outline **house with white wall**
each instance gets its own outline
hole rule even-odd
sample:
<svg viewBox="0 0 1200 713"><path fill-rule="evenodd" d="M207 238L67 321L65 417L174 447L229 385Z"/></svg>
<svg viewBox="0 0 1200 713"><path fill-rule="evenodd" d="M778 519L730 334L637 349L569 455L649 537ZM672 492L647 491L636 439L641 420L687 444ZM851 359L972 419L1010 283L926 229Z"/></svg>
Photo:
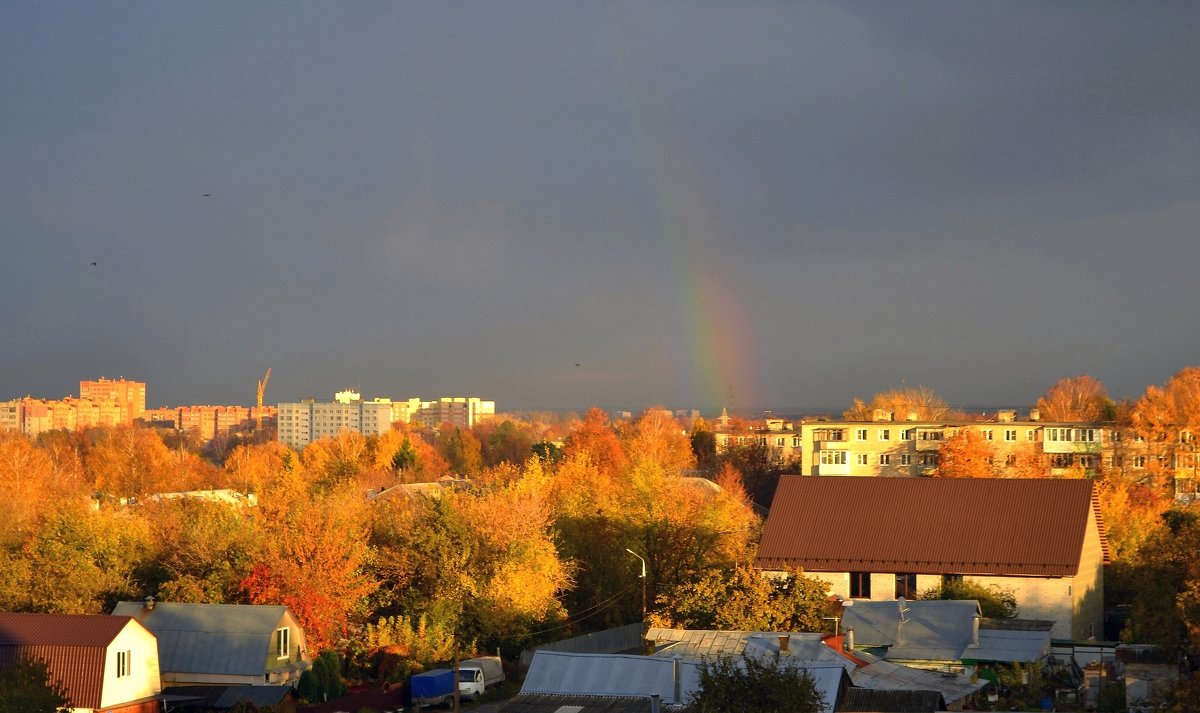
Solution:
<svg viewBox="0 0 1200 713"><path fill-rule="evenodd" d="M127 616L48 614L38 613L0 613L0 667L4 667L24 657L39 660L45 664L51 678L62 685L74 713L101 711L108 713L159 713L162 709L161 690L157 641L154 635L138 622Z"/></svg>
<svg viewBox="0 0 1200 713"><path fill-rule="evenodd" d="M1053 638L1083 640L1101 636L1103 620L1103 566L1109 559L1102 519L1090 479L967 479L816 477L782 477L764 527L756 565L767 572L795 568L829 583L831 593L846 599L889 600L901 597L910 599L951 579L1001 587L1015 594L1021 618L1054 621Z"/></svg>
<svg viewBox="0 0 1200 713"><path fill-rule="evenodd" d="M112 614L133 617L158 637L163 686L192 685L295 685L303 671L311 667L303 630L296 618L286 606L207 604L156 602L152 598L142 602L119 602Z"/></svg>

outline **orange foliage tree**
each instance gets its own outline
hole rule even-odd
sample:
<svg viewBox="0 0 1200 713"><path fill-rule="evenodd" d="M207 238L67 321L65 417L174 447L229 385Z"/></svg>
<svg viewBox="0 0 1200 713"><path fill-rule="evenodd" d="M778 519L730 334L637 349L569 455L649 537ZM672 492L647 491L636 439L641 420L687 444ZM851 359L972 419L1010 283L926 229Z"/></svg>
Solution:
<svg viewBox="0 0 1200 713"><path fill-rule="evenodd" d="M934 476L946 478L981 478L994 477L997 473L995 465L995 450L979 431L969 428L962 428L944 440L939 451L938 464Z"/></svg>
<svg viewBox="0 0 1200 713"><path fill-rule="evenodd" d="M587 459L606 474L611 475L623 469L628 461L617 435L608 422L608 416L602 409L591 407L579 425L567 438L563 450L565 456L569 457L581 454L586 454Z"/></svg>
<svg viewBox="0 0 1200 713"><path fill-rule="evenodd" d="M1113 405L1102 382L1087 374L1061 379L1049 388L1037 401L1037 407L1042 418L1048 421L1067 422L1091 422L1111 419L1113 412Z"/></svg>
<svg viewBox="0 0 1200 713"><path fill-rule="evenodd" d="M871 420L875 410L880 409L891 412L895 420L907 420L910 413L915 415L917 421L936 421L954 415L946 402L942 399L930 388L920 385L916 387L905 387L875 394L870 403L866 404L860 399L855 399L851 408L844 413L846 420Z"/></svg>
<svg viewBox="0 0 1200 713"><path fill-rule="evenodd" d="M1172 475L1196 482L1200 457L1197 452L1200 440L1200 367L1189 366L1176 373L1161 387L1151 385L1135 405L1131 416L1133 432L1145 439L1148 451L1152 457L1148 459L1148 466L1152 474L1160 479L1159 485L1167 489Z"/></svg>
<svg viewBox="0 0 1200 713"><path fill-rule="evenodd" d="M377 584L366 575L365 568L369 558L367 541L365 503L354 489L344 489L311 498L296 498L281 519L259 525L272 535L265 540L261 556L240 587L252 604L285 604L295 613L305 630L308 643L316 652L331 647L348 634L352 624L365 617L366 598L376 589Z"/></svg>

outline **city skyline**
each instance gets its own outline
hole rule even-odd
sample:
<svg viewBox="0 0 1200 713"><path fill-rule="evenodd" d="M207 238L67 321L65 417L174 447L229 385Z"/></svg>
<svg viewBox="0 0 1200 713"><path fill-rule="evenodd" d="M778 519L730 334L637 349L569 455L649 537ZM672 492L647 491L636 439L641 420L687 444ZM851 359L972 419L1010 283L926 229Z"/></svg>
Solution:
<svg viewBox="0 0 1200 713"><path fill-rule="evenodd" d="M952 404L1028 404L1060 378L1091 373L1117 398L1134 398L1196 360L1200 205L1200 55L1194 51L1195 5L991 4L684 4L248 5L232 2L66 6L16 1L0 8L0 148L9 159L0 171L0 299L7 306L0 355L0 398L62 397L83 378L124 376L148 383L147 404L253 403L255 382L271 367L269 403L321 398L351 386L366 395L483 394L507 411L666 406L704 410L840 406L902 384L928 386Z"/></svg>

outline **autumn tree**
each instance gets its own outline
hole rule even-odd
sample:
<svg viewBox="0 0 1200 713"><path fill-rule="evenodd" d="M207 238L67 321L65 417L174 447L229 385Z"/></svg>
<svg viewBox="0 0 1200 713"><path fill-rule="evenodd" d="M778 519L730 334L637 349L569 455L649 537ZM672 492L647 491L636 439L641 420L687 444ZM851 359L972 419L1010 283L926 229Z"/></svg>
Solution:
<svg viewBox="0 0 1200 713"><path fill-rule="evenodd" d="M19 432L0 434L0 492L5 494L0 500L0 547L20 545L34 527L39 511L46 506L48 497L58 494L52 489L54 482L54 466L47 454Z"/></svg>
<svg viewBox="0 0 1200 713"><path fill-rule="evenodd" d="M379 435L375 440L373 465L377 469L389 470L403 483L424 482L433 482L450 472L450 466L432 445L419 435L408 424L396 423L391 430Z"/></svg>
<svg viewBox="0 0 1200 713"><path fill-rule="evenodd" d="M847 420L871 420L875 411L880 409L891 413L895 420L909 420L909 415L913 414L918 421L937 421L954 415L946 402L936 395L932 389L920 385L916 387L905 387L875 394L870 403L865 405L860 399L855 399L853 405L844 415Z"/></svg>
<svg viewBox="0 0 1200 713"><path fill-rule="evenodd" d="M113 497L133 497L182 489L173 467L178 462L153 430L127 426L107 429L98 429L99 439L86 455L85 464L94 481L96 490Z"/></svg>
<svg viewBox="0 0 1200 713"><path fill-rule="evenodd" d="M272 488L283 475L297 467L299 457L290 449L279 442L267 442L256 444L240 445L233 449L224 461L227 486L244 493L262 494Z"/></svg>
<svg viewBox="0 0 1200 713"><path fill-rule="evenodd" d="M154 543L154 549L148 569L146 587L163 601L202 603L235 603L241 599L240 584L248 575L259 554L263 537L250 515L237 506L192 499L181 499L144 505L144 512Z"/></svg>
<svg viewBox="0 0 1200 713"><path fill-rule="evenodd" d="M350 482L361 472L369 467L371 455L368 439L363 434L343 429L334 437L320 439L307 445L301 453L301 462L309 480L323 489L333 489Z"/></svg>
<svg viewBox="0 0 1200 713"><path fill-rule="evenodd" d="M587 459L605 473L610 475L621 471L627 463L627 459L616 432L609 424L608 416L602 409L591 407L577 428L567 437L563 450L563 455L568 458L585 453Z"/></svg>
<svg viewBox="0 0 1200 713"><path fill-rule="evenodd" d="M659 407L647 409L636 421L625 439L625 450L636 470L646 467L660 468L664 473L680 474L695 467L695 459L686 432L668 410Z"/></svg>
<svg viewBox="0 0 1200 713"><path fill-rule="evenodd" d="M482 472L483 466L482 447L479 441L470 431L447 424L443 424L439 430L439 434L435 444L438 451L449 465L452 472L461 476L472 476Z"/></svg>
<svg viewBox="0 0 1200 713"><path fill-rule="evenodd" d="M943 441L938 453L938 463L935 473L935 477L952 478L984 478L996 476L995 457L995 450L979 431L971 428L961 428Z"/></svg>
<svg viewBox="0 0 1200 713"><path fill-rule="evenodd" d="M659 595L656 609L651 618L651 625L672 628L754 631L819 631L823 625L822 619L827 607L828 583L806 577L797 570L778 576L767 576L745 563L728 568L715 568L704 572L694 580L677 584Z"/></svg>
<svg viewBox="0 0 1200 713"><path fill-rule="evenodd" d="M1092 422L1111 419L1114 414L1114 405L1101 382L1090 375L1086 374L1062 379L1049 388L1036 402L1042 419L1057 422Z"/></svg>
<svg viewBox="0 0 1200 713"><path fill-rule="evenodd" d="M505 463L521 465L533 455L533 445L534 441L529 425L506 419L497 424L494 420L485 421L474 427L473 432L481 444L484 465L490 467Z"/></svg>
<svg viewBox="0 0 1200 713"><path fill-rule="evenodd" d="M285 605L294 612L305 630L308 644L317 651L330 647L349 634L351 626L365 617L366 599L378 585L368 575L366 569L370 554L367 543L365 503L355 488L338 488L326 493L292 501L289 508L273 521L260 521L260 527L271 534L264 542L261 555L239 587L251 603Z"/></svg>
<svg viewBox="0 0 1200 713"><path fill-rule="evenodd" d="M19 552L5 555L0 563L0 607L5 610L79 614L98 613L123 599L138 598L142 591L137 575L150 549L150 537L144 521L129 509L102 508L94 511L85 501L71 499L54 503L45 514L37 529Z"/></svg>
<svg viewBox="0 0 1200 713"><path fill-rule="evenodd" d="M1200 516L1189 510L1167 510L1162 517L1163 527L1156 531L1141 548L1135 564L1122 574L1128 582L1126 603L1132 604L1123 639L1156 644L1166 653L1171 654L1192 650L1200 641L1200 560L1195 555L1200 549Z"/></svg>
<svg viewBox="0 0 1200 713"><path fill-rule="evenodd" d="M1172 475L1190 478L1193 482L1197 482L1200 456L1197 452L1200 435L1200 367L1189 366L1176 373L1161 387L1151 385L1135 405L1131 416L1133 433L1145 439L1149 453L1148 466L1151 474L1159 478L1161 487L1168 488Z"/></svg>

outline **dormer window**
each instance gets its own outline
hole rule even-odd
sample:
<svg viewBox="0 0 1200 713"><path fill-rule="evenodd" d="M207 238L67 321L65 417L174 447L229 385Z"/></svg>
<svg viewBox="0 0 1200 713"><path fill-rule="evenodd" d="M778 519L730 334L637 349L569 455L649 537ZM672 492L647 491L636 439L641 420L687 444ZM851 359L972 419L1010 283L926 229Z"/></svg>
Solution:
<svg viewBox="0 0 1200 713"><path fill-rule="evenodd" d="M277 629L276 634L277 654L279 659L284 659L289 657L290 651L290 631L288 627Z"/></svg>

